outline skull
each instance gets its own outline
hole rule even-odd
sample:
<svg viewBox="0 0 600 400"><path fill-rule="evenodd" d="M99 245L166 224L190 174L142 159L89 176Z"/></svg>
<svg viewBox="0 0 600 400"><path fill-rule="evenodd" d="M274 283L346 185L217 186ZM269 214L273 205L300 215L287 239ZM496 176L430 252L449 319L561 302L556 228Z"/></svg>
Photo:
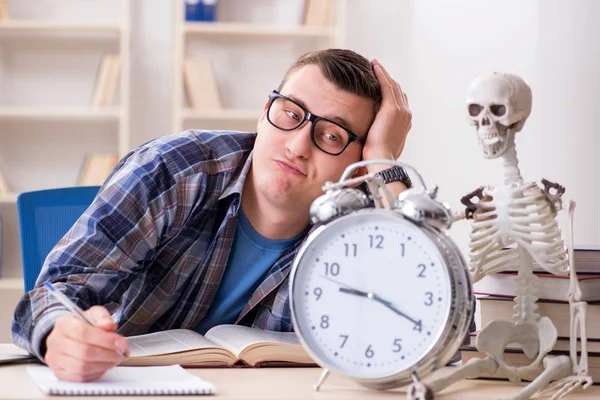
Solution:
<svg viewBox="0 0 600 400"><path fill-rule="evenodd" d="M514 134L520 131L530 114L532 105L532 91L526 82L516 75L504 73L494 73L476 79L469 88L467 98L467 107L470 123L476 127L479 142L483 150L485 158L496 158L502 156L509 147L514 146Z"/></svg>

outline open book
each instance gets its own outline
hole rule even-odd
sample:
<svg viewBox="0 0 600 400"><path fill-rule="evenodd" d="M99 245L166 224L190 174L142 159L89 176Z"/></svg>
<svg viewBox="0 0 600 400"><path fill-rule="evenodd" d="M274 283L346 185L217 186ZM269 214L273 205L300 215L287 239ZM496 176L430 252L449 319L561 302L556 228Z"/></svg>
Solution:
<svg viewBox="0 0 600 400"><path fill-rule="evenodd" d="M128 337L131 356L120 365L162 365L179 364L185 366L203 366L207 367L228 366L299 366L303 365L310 366L317 365L306 352L294 332L273 332L237 325L220 325L211 329L203 336L193 330L179 329Z"/></svg>

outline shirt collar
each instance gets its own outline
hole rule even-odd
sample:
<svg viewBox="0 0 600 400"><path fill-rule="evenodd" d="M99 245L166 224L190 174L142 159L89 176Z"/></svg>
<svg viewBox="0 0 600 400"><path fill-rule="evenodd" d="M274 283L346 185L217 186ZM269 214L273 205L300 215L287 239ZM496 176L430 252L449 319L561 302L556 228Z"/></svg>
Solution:
<svg viewBox="0 0 600 400"><path fill-rule="evenodd" d="M246 160L241 170L237 170L234 174L238 174L232 178L224 189L219 197L219 201L220 200L224 199L231 195L236 195L241 197L244 184L251 165L253 151L251 151Z"/></svg>

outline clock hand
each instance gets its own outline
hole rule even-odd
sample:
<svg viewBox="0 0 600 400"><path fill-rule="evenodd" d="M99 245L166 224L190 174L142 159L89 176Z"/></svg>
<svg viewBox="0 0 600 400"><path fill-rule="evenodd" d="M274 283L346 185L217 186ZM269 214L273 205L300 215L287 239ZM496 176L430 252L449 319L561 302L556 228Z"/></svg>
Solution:
<svg viewBox="0 0 600 400"><path fill-rule="evenodd" d="M320 277L324 278L336 284L349 290L354 294L364 297L367 297L367 292L360 291L351 287L351 286L327 276L323 275L320 275Z"/></svg>
<svg viewBox="0 0 600 400"><path fill-rule="evenodd" d="M389 301L383 299L377 295L373 293L368 293L352 289L349 289L341 287L339 289L340 292L358 295L369 298L382 304L397 314L407 319L417 325L421 321L417 321L410 317L398 309Z"/></svg>
<svg viewBox="0 0 600 400"><path fill-rule="evenodd" d="M340 292L368 298L376 301L382 304L397 314L407 319L417 326L422 320L417 321L396 308L392 303L383 299L377 295L373 293L361 291L357 289L353 288L346 284L327 276L322 275L320 276L336 284L340 285L339 290Z"/></svg>
<svg viewBox="0 0 600 400"><path fill-rule="evenodd" d="M374 300L378 301L383 304L388 308L393 311L397 314L404 317L405 318L412 322L416 325L422 322L421 321L421 320L417 321L414 319L405 314L401 311L396 308L391 302L387 301L384 300L378 297Z"/></svg>
<svg viewBox="0 0 600 400"><path fill-rule="evenodd" d="M358 290L349 288L341 287L340 286L339 291L344 293L356 295L361 297L372 298L371 293L365 292Z"/></svg>

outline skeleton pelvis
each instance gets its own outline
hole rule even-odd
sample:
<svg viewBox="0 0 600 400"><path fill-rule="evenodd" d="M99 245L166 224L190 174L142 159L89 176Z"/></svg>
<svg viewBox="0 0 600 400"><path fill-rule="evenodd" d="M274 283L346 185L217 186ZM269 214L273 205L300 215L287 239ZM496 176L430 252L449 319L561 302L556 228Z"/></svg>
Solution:
<svg viewBox="0 0 600 400"><path fill-rule="evenodd" d="M541 363L544 356L550 352L556 343L557 335L557 331L551 320L547 317L543 317L536 323L519 323L501 320L496 320L491 322L477 335L476 346L478 350L486 353L496 361L498 365L508 372L509 376L514 375L524 376L541 371ZM526 366L513 366L506 363L503 356L506 345L512 343L518 343L527 357L533 362Z"/></svg>

